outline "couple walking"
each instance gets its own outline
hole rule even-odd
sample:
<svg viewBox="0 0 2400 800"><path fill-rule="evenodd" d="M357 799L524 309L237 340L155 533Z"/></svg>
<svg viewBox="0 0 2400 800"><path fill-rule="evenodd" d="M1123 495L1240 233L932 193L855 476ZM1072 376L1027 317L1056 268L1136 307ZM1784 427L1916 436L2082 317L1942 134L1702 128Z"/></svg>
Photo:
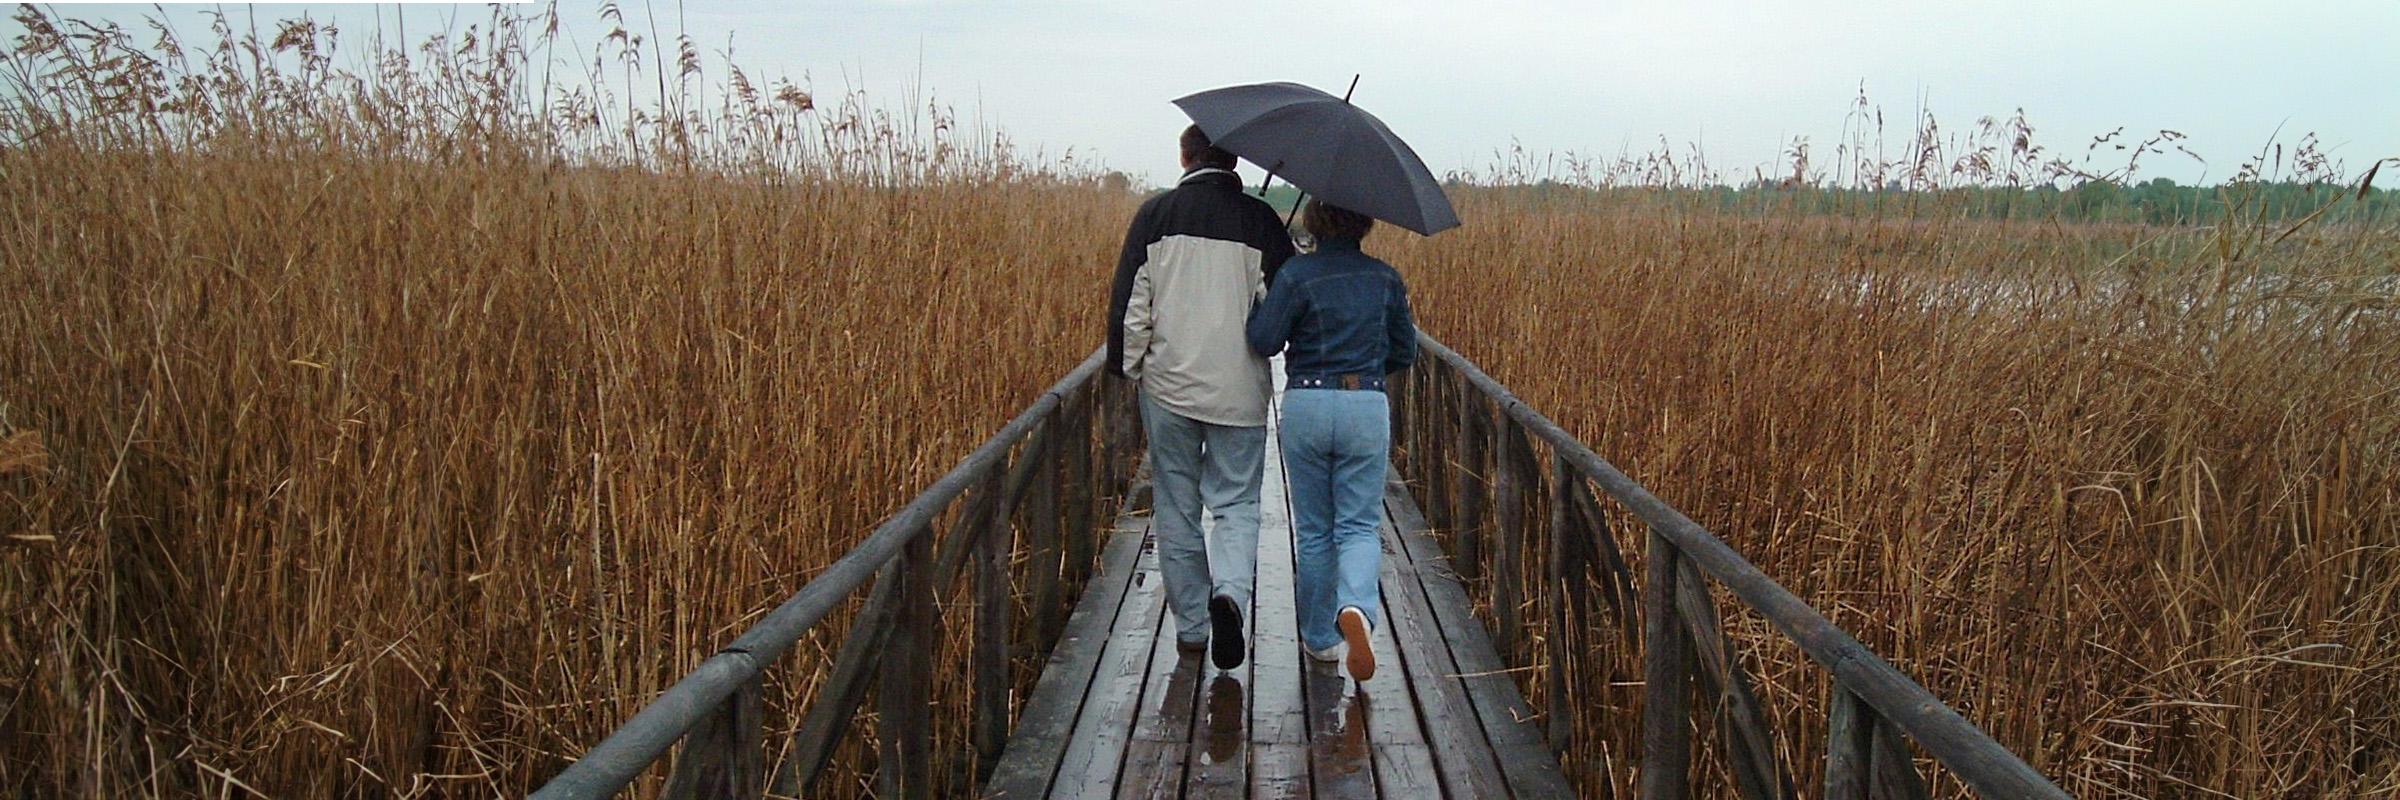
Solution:
<svg viewBox="0 0 2400 800"><path fill-rule="evenodd" d="M1248 655L1243 625L1253 598L1261 483L1272 383L1267 357L1283 353L1288 386L1281 408L1281 440L1297 541L1296 612L1303 646L1318 661L1344 661L1352 677L1364 681L1376 670L1369 633L1381 624L1379 594L1381 500L1389 461L1390 425L1384 378L1411 365L1416 336L1402 280L1393 268L1359 249L1374 222L1360 213L1312 200L1302 214L1316 251L1298 255L1284 224L1264 201L1243 193L1233 157L1193 125L1180 137L1183 176L1176 187L1144 204L1128 229L1112 292L1108 366L1113 374L1136 381L1153 479L1154 529L1168 605L1177 622L1178 647L1190 653L1206 648L1219 669L1238 667ZM1204 512L1215 524L1204 542L1201 522Z"/></svg>

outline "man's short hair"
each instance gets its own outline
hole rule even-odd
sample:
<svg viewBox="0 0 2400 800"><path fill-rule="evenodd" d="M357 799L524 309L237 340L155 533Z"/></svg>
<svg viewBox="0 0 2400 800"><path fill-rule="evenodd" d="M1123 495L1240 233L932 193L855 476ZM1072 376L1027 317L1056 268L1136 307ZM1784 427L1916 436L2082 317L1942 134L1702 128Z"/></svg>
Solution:
<svg viewBox="0 0 2400 800"><path fill-rule="evenodd" d="M1374 220L1362 214L1312 198L1305 207L1302 220L1304 228L1313 236L1320 240L1331 239L1363 239L1373 228Z"/></svg>
<svg viewBox="0 0 2400 800"><path fill-rule="evenodd" d="M1187 127L1180 136L1180 146L1182 157L1194 167L1210 167L1230 170L1236 168L1236 157L1232 154L1214 146L1209 137L1196 124Z"/></svg>

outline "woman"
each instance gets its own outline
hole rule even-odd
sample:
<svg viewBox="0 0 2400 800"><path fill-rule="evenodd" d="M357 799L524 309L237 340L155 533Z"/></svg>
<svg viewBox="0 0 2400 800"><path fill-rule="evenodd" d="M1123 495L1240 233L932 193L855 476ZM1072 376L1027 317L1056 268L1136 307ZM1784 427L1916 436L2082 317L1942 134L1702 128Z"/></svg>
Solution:
<svg viewBox="0 0 2400 800"><path fill-rule="evenodd" d="M1368 636L1381 623L1379 593L1381 503L1389 460L1390 414L1383 377L1408 367L1416 355L1416 336L1402 279L1394 268L1359 249L1374 222L1357 212L1311 200L1304 212L1304 227L1317 239L1316 251L1287 260L1246 326L1249 346L1263 357L1285 352L1288 381L1282 407L1280 434L1297 537L1296 593L1301 637L1311 656L1323 662L1346 658L1349 673L1360 682L1372 676L1376 663Z"/></svg>

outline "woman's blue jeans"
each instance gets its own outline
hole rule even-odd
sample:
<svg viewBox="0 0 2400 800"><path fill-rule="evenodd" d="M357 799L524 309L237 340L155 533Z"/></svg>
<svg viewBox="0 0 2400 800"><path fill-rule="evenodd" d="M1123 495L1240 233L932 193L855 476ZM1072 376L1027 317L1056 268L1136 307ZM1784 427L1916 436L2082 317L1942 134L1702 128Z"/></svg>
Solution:
<svg viewBox="0 0 2400 800"><path fill-rule="evenodd" d="M1280 435L1297 542L1296 597L1300 637L1307 646L1320 651L1343 641L1336 627L1337 614L1345 607L1361 608L1372 627L1382 627L1379 581L1384 487L1389 464L1390 408L1385 393L1374 391L1319 389L1289 389L1283 397Z"/></svg>

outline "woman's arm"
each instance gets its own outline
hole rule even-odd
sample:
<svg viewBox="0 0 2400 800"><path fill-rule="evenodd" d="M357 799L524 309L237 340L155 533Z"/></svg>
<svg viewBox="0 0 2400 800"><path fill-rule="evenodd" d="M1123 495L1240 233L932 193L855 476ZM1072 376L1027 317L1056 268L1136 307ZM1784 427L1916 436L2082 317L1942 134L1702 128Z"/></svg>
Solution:
<svg viewBox="0 0 2400 800"><path fill-rule="evenodd" d="M1386 375L1402 371L1412 366L1417 354L1417 333L1408 299L1406 285L1394 273L1391 294L1386 311L1387 335L1387 347L1383 370Z"/></svg>
<svg viewBox="0 0 2400 800"><path fill-rule="evenodd" d="M1299 316L1305 311L1307 301L1300 295L1299 282L1288 275L1271 284L1263 301L1253 309L1246 325L1246 340L1252 351L1261 357L1270 357L1282 351Z"/></svg>

